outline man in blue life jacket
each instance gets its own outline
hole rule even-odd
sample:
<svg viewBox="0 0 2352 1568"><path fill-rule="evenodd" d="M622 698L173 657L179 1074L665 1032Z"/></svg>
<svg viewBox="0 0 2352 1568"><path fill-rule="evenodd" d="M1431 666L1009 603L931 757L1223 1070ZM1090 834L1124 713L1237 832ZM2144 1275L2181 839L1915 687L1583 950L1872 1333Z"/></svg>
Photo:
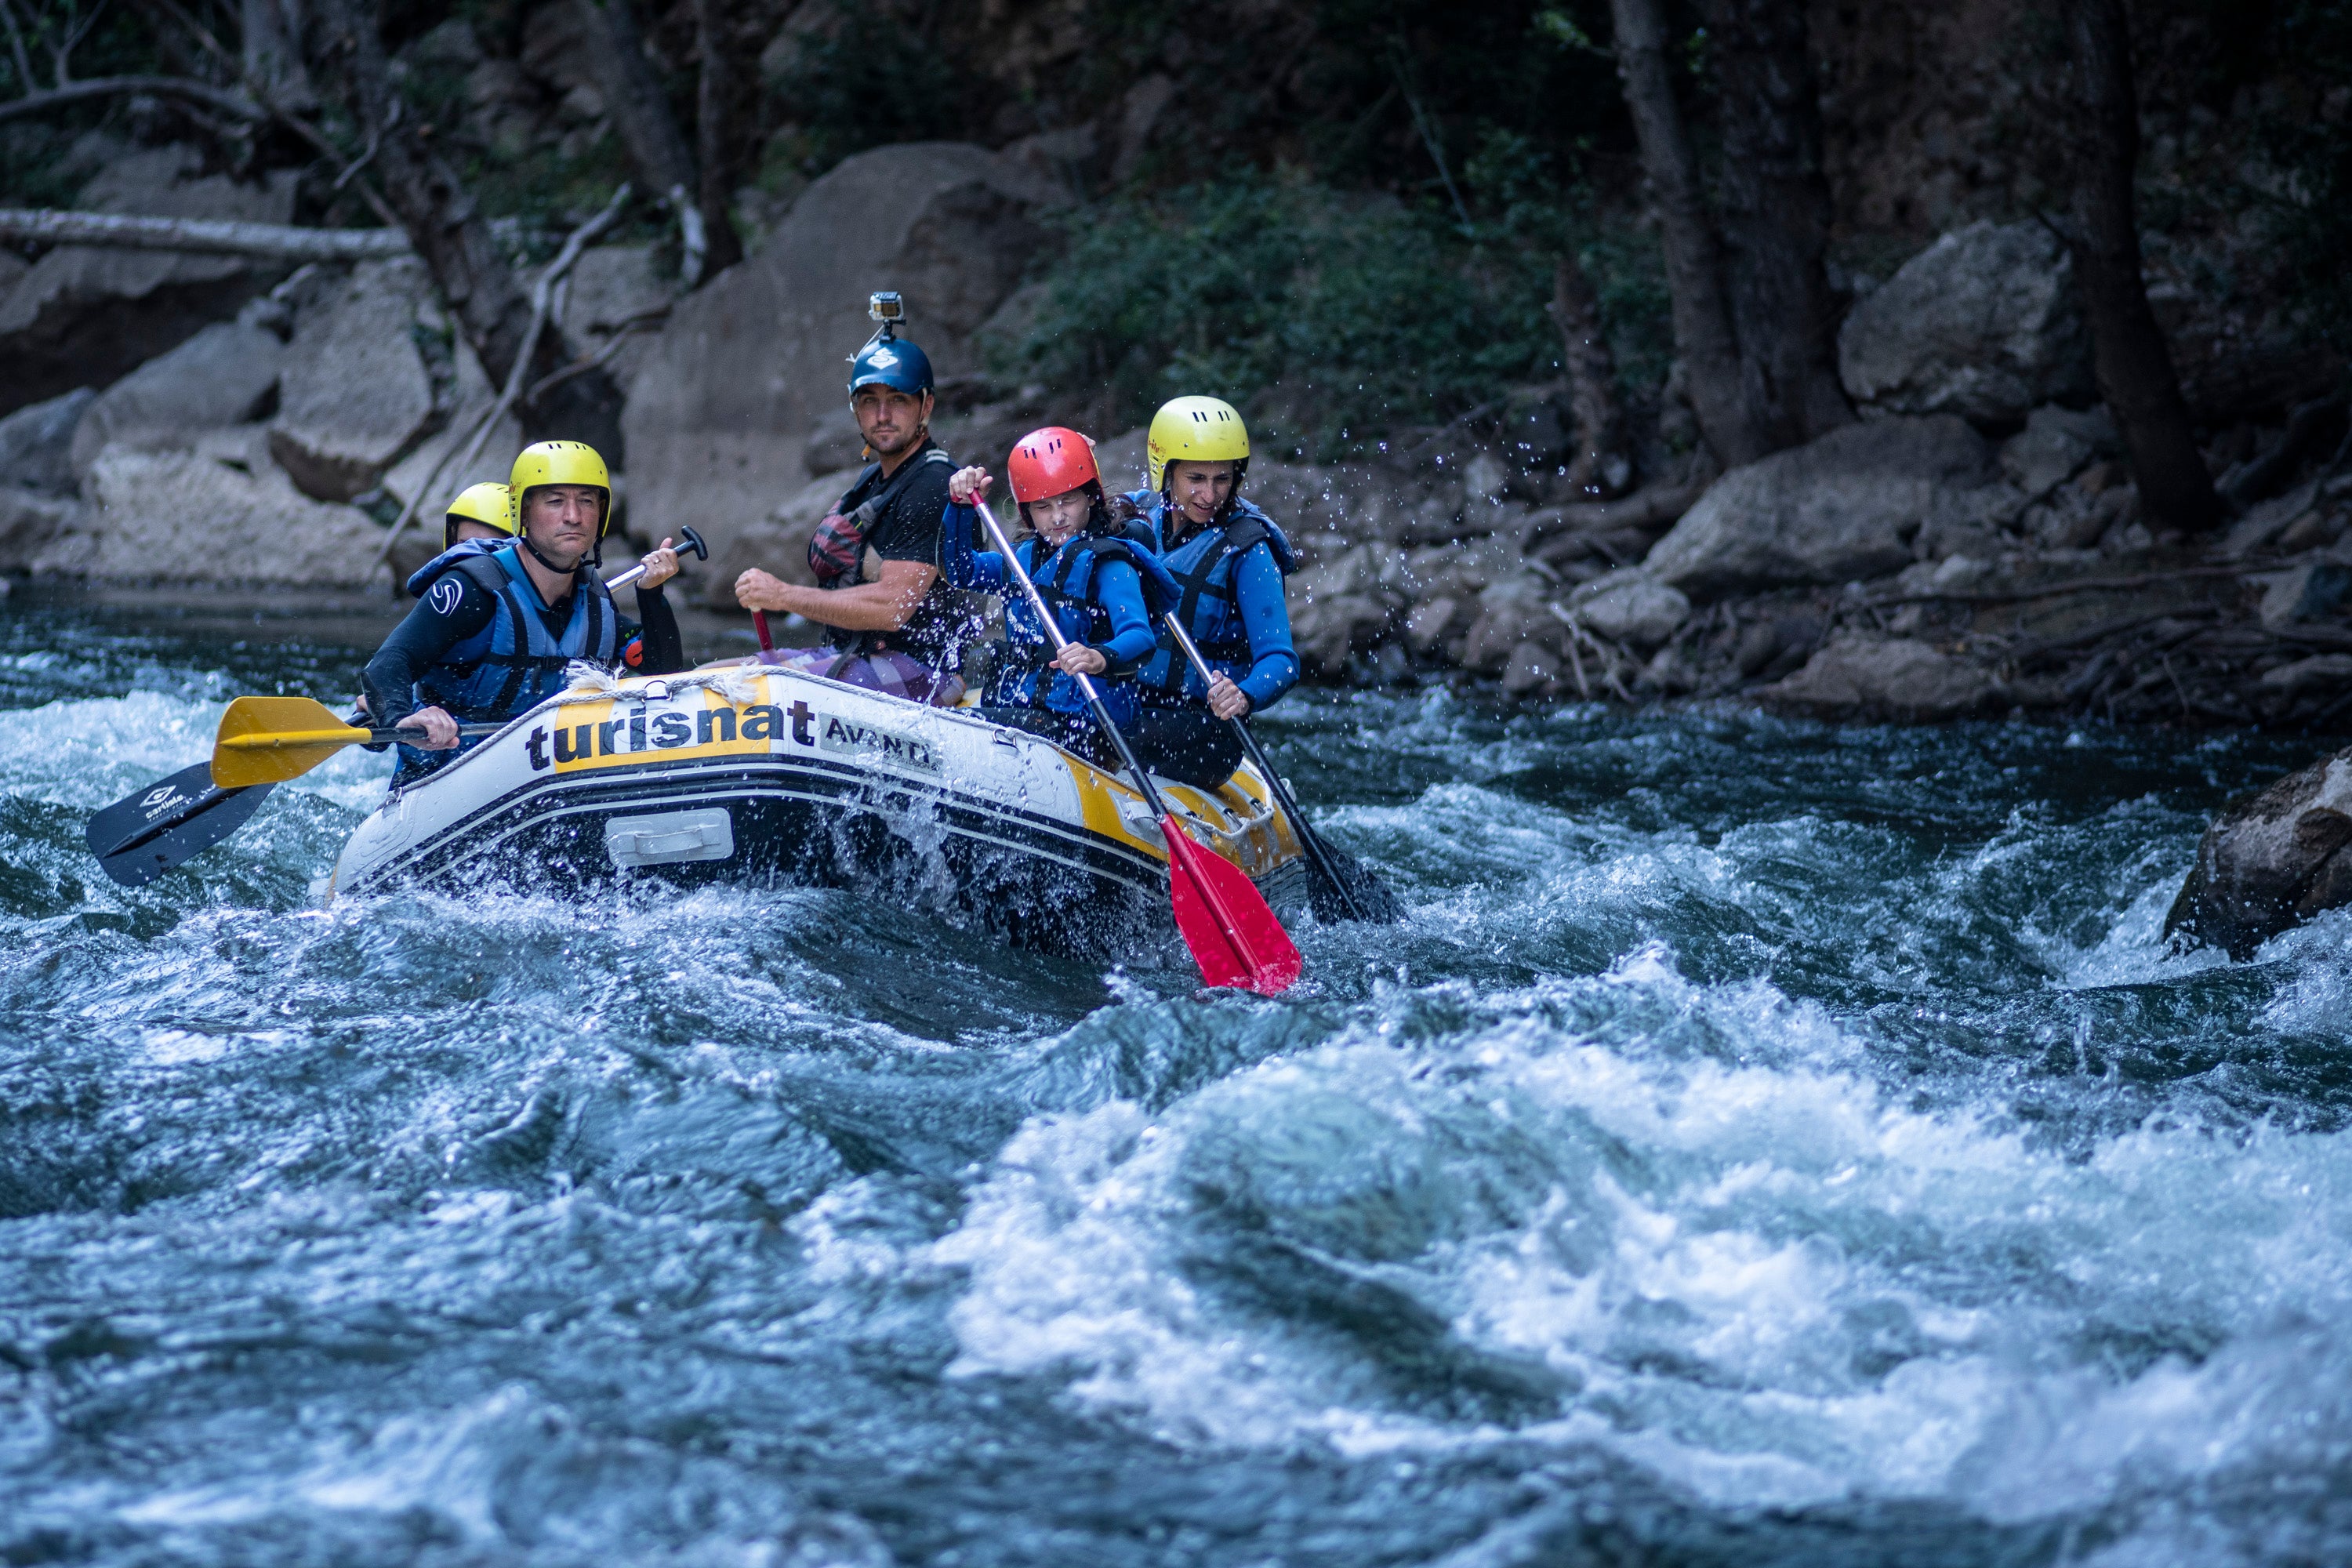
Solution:
<svg viewBox="0 0 2352 1568"><path fill-rule="evenodd" d="M1155 646L1153 616L1174 606L1177 589L1151 552L1148 537L1130 537L1111 516L1089 439L1074 429L1048 426L1020 438L1008 460L1008 479L1022 519L1034 532L1010 542L1021 565L1048 605L1067 645L1057 655L1036 612L1013 583L1001 553L971 548L976 503L984 502L993 479L983 468L967 468L950 477L944 531L947 580L955 587L999 594L1004 597L1005 647L991 674L979 712L988 720L1041 734L1101 767L1118 768L1116 752L1100 731L1075 677L1088 676L1113 721L1125 728L1136 714L1135 672Z"/></svg>
<svg viewBox="0 0 2352 1568"><path fill-rule="evenodd" d="M819 624L829 634L824 647L763 653L761 662L793 668L909 700L952 707L966 689L957 671L969 622L942 577L942 519L953 462L930 437L934 374L921 348L893 334L894 321L887 321L852 360L848 388L851 407L874 458L818 528L808 552L817 587L791 584L756 566L740 574L734 587L738 600L746 609L795 613ZM866 580L868 553L881 563L874 581Z"/></svg>
<svg viewBox="0 0 2352 1568"><path fill-rule="evenodd" d="M1239 494L1250 454L1247 430L1237 410L1217 398L1186 395L1163 405L1150 426L1148 447L1151 489L1121 499L1155 530L1160 562L1178 587L1177 614L1214 674L1203 683L1164 626L1139 679L1141 707L1129 737L1148 768L1170 777L1212 789L1231 776L1242 761L1242 742L1228 721L1264 710L1288 691L1300 676L1286 605L1285 579L1297 566L1296 557L1278 526Z"/></svg>
<svg viewBox="0 0 2352 1568"><path fill-rule="evenodd" d="M642 627L620 617L595 569L611 513L610 477L598 453L580 443L558 441L530 446L515 460L509 488L517 499L520 530L514 540L486 553L460 559L441 574L370 661L362 679L367 707L377 723L420 732L415 745L402 743L395 788L425 777L460 754L458 723L504 722L564 689L567 665L576 659L613 668L635 645L634 672L659 675L686 668L678 627L660 587L679 567L669 540L643 559L647 571L635 588Z"/></svg>

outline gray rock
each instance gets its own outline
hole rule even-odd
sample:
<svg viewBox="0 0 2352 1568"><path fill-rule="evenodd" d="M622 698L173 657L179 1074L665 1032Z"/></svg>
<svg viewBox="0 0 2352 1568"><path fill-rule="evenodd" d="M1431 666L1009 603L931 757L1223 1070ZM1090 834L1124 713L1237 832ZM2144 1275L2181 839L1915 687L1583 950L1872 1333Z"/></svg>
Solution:
<svg viewBox="0 0 2352 1568"><path fill-rule="evenodd" d="M2030 221L1997 226L1987 220L1947 234L1856 305L1839 331L1840 371L1846 390L1867 413L1911 414L1956 413L1984 423L2012 423L2041 404L2085 398L2094 389L2088 338L2074 289L2071 256L2044 227Z"/></svg>
<svg viewBox="0 0 2352 1568"><path fill-rule="evenodd" d="M2299 659L2263 673L2258 684L2266 691L2292 697L2310 689L2341 689L2352 678L2352 654L2321 654Z"/></svg>
<svg viewBox="0 0 2352 1568"><path fill-rule="evenodd" d="M0 483L0 572L16 573L27 570L33 559L69 528L81 511L77 501Z"/></svg>
<svg viewBox="0 0 2352 1568"><path fill-rule="evenodd" d="M1958 718L1979 710L1993 693L1993 684L1988 673L1916 640L1872 638L1843 634L1819 650L1793 675L1756 693L1764 701L1828 718L1894 719L1913 721Z"/></svg>
<svg viewBox="0 0 2352 1568"><path fill-rule="evenodd" d="M2280 630L2297 622L2318 619L2330 615L2352 596L2352 565L2332 559L2301 563L2284 571L2254 578L2264 588L2258 613L2264 626Z"/></svg>
<svg viewBox="0 0 2352 1568"><path fill-rule="evenodd" d="M2221 553L2231 556L2242 555L2272 543L2315 505L2320 495L2321 480L2314 479L2284 494L2251 507L2228 531L2221 546Z"/></svg>
<svg viewBox="0 0 2352 1568"><path fill-rule="evenodd" d="M1593 633L1624 644L1646 657L1668 640L1692 615L1691 602L1682 592L1660 583L1644 571L1626 569L1609 574L1577 590L1569 604L1579 623Z"/></svg>
<svg viewBox="0 0 2352 1568"><path fill-rule="evenodd" d="M109 445L142 449L191 448L200 433L255 419L277 387L284 348L276 335L259 328L230 322L215 323L121 380L92 402L76 427L71 443L71 468L78 481Z"/></svg>
<svg viewBox="0 0 2352 1568"><path fill-rule="evenodd" d="M1536 642L1527 642L1512 649L1503 669L1501 684L1506 696L1527 697L1549 695L1559 690L1563 663L1562 655L1553 648Z"/></svg>
<svg viewBox="0 0 2352 1568"><path fill-rule="evenodd" d="M2003 474L2030 500L2039 500L2070 479L2102 454L2097 427L2104 424L2111 450L2115 433L2103 414L2077 414L2049 405L2032 411L2025 429L2003 443L1999 458Z"/></svg>
<svg viewBox="0 0 2352 1568"><path fill-rule="evenodd" d="M2342 852L2352 840L2352 748L2282 778L2264 790L2230 804L2202 837L2193 866L2166 921L2165 934L2223 947L2236 959L2250 958L2263 941L2317 913L2352 900L2352 857Z"/></svg>
<svg viewBox="0 0 2352 1568"><path fill-rule="evenodd" d="M279 406L269 434L271 455L305 493L323 500L348 501L375 486L390 468L436 429L447 413L436 396L432 368L419 347L422 276L415 263L404 261L362 264L320 310L303 311L284 356Z"/></svg>
<svg viewBox="0 0 2352 1568"><path fill-rule="evenodd" d="M48 251L0 300L0 362L9 372L0 389L0 414L48 399L78 387L102 387L182 342L205 325L234 317L239 306L287 270L281 263L257 264L239 258L67 245ZM75 204L82 209L152 216L286 223L292 217L297 174L286 170L250 184L221 175L190 177L198 162L191 149L166 147L118 157L84 189Z"/></svg>
<svg viewBox="0 0 2352 1568"><path fill-rule="evenodd" d="M804 468L812 477L842 473L857 468L864 459L864 437L851 411L845 406L827 410L813 424L803 453Z"/></svg>
<svg viewBox="0 0 2352 1568"><path fill-rule="evenodd" d="M1532 643L1555 651L1564 647L1568 630L1549 598L1551 585L1528 573L1499 579L1480 594L1477 614L1465 636L1462 667L1478 673L1501 673L1517 648Z"/></svg>
<svg viewBox="0 0 2352 1568"><path fill-rule="evenodd" d="M583 253L568 276L568 292L561 326L573 345L582 353L602 351L617 336L626 336L606 364L616 384L625 386L644 360L664 315L674 300L675 288L656 272L652 245L610 245L594 247Z"/></svg>
<svg viewBox="0 0 2352 1568"><path fill-rule="evenodd" d="M1733 470L1716 482L1654 549L1643 564L1651 575L1701 603L1736 590L1836 583L1892 574L1912 561L1912 538L1954 489L1980 489L1990 476L1986 445L1965 422L1949 415L1918 419L1882 419L1843 427L1810 443Z"/></svg>
<svg viewBox="0 0 2352 1568"><path fill-rule="evenodd" d="M1450 595L1440 595L1415 606L1407 616L1404 640L1415 653L1425 657L1439 651L1456 631L1465 629L1461 601Z"/></svg>
<svg viewBox="0 0 2352 1568"><path fill-rule="evenodd" d="M383 580L375 560L384 531L362 511L313 500L296 490L285 475L253 456L228 462L203 452L152 452L119 447L100 452L85 484L89 500L65 532L37 555L30 565L36 574L62 574L118 583L226 581L318 587L358 587Z"/></svg>
<svg viewBox="0 0 2352 1568"><path fill-rule="evenodd" d="M844 361L868 331L864 301L873 289L898 289L908 301L910 331L943 377L978 368L969 338L1011 293L1047 236L1035 215L1066 197L1055 183L977 145L931 142L888 145L849 158L810 186L759 253L680 301L632 382L624 419L638 533L662 533L688 521L708 531L715 550L728 554L732 538L807 485L806 436L817 416L845 402ZM714 600L731 605L731 575L712 572ZM793 563L761 562L776 571Z"/></svg>
<svg viewBox="0 0 2352 1568"><path fill-rule="evenodd" d="M70 454L75 429L97 395L87 387L26 407L0 420L0 484L38 493L63 495L71 493L77 481Z"/></svg>

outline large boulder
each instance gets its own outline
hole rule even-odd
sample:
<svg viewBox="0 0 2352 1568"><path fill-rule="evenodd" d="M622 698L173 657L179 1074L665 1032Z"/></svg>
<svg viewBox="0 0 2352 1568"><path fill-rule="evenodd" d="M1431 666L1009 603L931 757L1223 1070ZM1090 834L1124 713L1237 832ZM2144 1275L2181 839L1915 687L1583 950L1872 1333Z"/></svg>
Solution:
<svg viewBox="0 0 2352 1568"><path fill-rule="evenodd" d="M0 383L0 414L80 387L103 387L189 338L205 325L233 317L242 304L286 270L284 265L228 257L67 245L48 251L0 300L0 362L9 372ZM87 210L151 216L286 223L292 217L297 175L285 170L251 184L219 175L197 176L194 152L176 146L135 153L117 159L80 192L77 205Z"/></svg>
<svg viewBox="0 0 2352 1568"><path fill-rule="evenodd" d="M78 479L70 458L76 429L97 395L86 387L22 408L0 420L0 484L40 494L63 495L73 492Z"/></svg>
<svg viewBox="0 0 2352 1568"><path fill-rule="evenodd" d="M731 581L743 565L790 566L739 549L750 528L809 483L805 456L812 423L844 399L845 361L868 331L864 302L873 289L899 290L911 314L908 336L926 350L941 377L977 368L970 337L1013 291L1024 269L1050 237L1035 215L1066 197L1051 180L983 148L962 143L924 142L880 147L846 160L808 188L761 249L678 304L631 383L625 419L635 532L650 537L689 522L705 531L713 547L712 598L731 605Z"/></svg>
<svg viewBox="0 0 2352 1568"><path fill-rule="evenodd" d="M200 434L255 419L277 387L284 346L274 332L241 322L215 323L117 382L91 403L74 431L71 447L72 471L79 480L109 445L153 450L191 447Z"/></svg>
<svg viewBox="0 0 2352 1568"><path fill-rule="evenodd" d="M2090 347L2065 247L2039 222L1998 226L1985 220L1945 235L1853 308L1839 333L1840 372L1845 389L1867 415L1956 413L1983 423L2014 424L2041 404L2083 400L2094 390Z"/></svg>
<svg viewBox="0 0 2352 1568"><path fill-rule="evenodd" d="M0 483L0 572L19 573L28 570L33 560L73 526L82 513L79 503L73 500Z"/></svg>
<svg viewBox="0 0 2352 1568"><path fill-rule="evenodd" d="M2279 780L2264 790L2229 805L2202 836L2193 866L2166 920L2166 935L2223 947L2236 959L2249 958L2263 941L2321 911L2352 901L2352 749L2347 749Z"/></svg>
<svg viewBox="0 0 2352 1568"><path fill-rule="evenodd" d="M445 351L440 367L428 359L424 345L442 341L421 263L404 259L362 264L325 299L302 309L284 356L278 410L268 433L272 456L304 492L319 500L347 502L376 486L387 470L447 421L455 394L455 350Z"/></svg>
<svg viewBox="0 0 2352 1568"><path fill-rule="evenodd" d="M362 511L306 498L266 459L257 438L241 437L198 451L148 451L112 447L99 453L86 481L87 504L61 534L30 562L33 572L118 583L205 580L308 587L359 587L383 580L376 558L384 532Z"/></svg>
<svg viewBox="0 0 2352 1568"><path fill-rule="evenodd" d="M1987 444L1963 420L1944 416L1880 420L1843 426L1802 447L1783 451L1727 473L1686 512L1645 559L1648 574L1700 603L1734 591L1837 583L1891 574L1912 561L1911 541L1925 521L1970 491L1984 489L1993 478Z"/></svg>
<svg viewBox="0 0 2352 1568"><path fill-rule="evenodd" d="M1937 721L1966 716L1982 708L1995 693L1991 677L1980 668L1914 639L1865 637L1849 635L1835 638L1814 654L1796 673L1755 693L1764 702L1828 719L1891 719L1907 721Z"/></svg>

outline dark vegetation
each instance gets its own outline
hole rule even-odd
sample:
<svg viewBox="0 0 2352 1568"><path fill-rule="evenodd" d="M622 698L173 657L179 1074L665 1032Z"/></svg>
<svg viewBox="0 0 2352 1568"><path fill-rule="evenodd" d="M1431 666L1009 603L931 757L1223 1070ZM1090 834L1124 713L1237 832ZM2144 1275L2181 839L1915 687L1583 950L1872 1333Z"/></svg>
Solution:
<svg viewBox="0 0 2352 1568"><path fill-rule="evenodd" d="M92 171L89 133L196 142L226 171L300 166L302 222L441 226L425 251L494 372L520 336L509 266L545 256L625 177L636 192L630 220L689 279L727 266L812 178L866 145L930 137L1033 144L1087 195L1037 268L1039 308L1018 340L993 344L996 369L1129 423L1179 384L1230 386L1288 446L1328 457L1492 409L1507 385L1573 382L1560 312L1581 299L1609 353L1586 363L1643 430L1622 437L1653 454L1701 439L1727 464L1805 440L1849 418L1834 370L1834 327L1851 297L1937 231L1971 216L2045 219L2074 247L2107 387L2155 520L2200 528L2224 514L2199 463L2239 416L2280 418L2255 386L2227 410L2201 393L2179 308L2138 298L2140 259L2215 305L2351 347L2352 16L2328 0L2085 0L2014 8L1989 37L1940 37L1931 8L1777 0L1312 0L1296 5L1088 0L956 6L928 0L581 0L574 21L539 0L10 0L0 60L0 199L63 204ZM1903 101L1933 91L1987 151L1949 168ZM566 47L593 56L600 90L547 104L537 57ZM1927 83L1939 48L1973 86ZM1657 423L1685 404L1696 424L1687 435ZM566 397L611 402L587 376Z"/></svg>

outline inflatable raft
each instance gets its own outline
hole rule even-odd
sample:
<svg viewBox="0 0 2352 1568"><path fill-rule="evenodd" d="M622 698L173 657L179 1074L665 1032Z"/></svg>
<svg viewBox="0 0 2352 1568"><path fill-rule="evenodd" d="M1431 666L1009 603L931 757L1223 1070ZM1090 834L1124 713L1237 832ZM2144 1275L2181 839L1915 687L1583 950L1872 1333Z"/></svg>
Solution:
<svg viewBox="0 0 2352 1568"><path fill-rule="evenodd" d="M796 671L742 668L580 684L519 718L427 779L396 792L354 831L323 891L330 897L402 886L578 889L640 877L680 884L772 880L862 889L1051 951L1094 950L1167 927L1168 861L1159 830L1136 789L1045 740L959 710L928 708ZM1306 862L1264 779L1247 766L1214 793L1154 779L1197 841L1239 866L1277 906L1304 900Z"/></svg>

